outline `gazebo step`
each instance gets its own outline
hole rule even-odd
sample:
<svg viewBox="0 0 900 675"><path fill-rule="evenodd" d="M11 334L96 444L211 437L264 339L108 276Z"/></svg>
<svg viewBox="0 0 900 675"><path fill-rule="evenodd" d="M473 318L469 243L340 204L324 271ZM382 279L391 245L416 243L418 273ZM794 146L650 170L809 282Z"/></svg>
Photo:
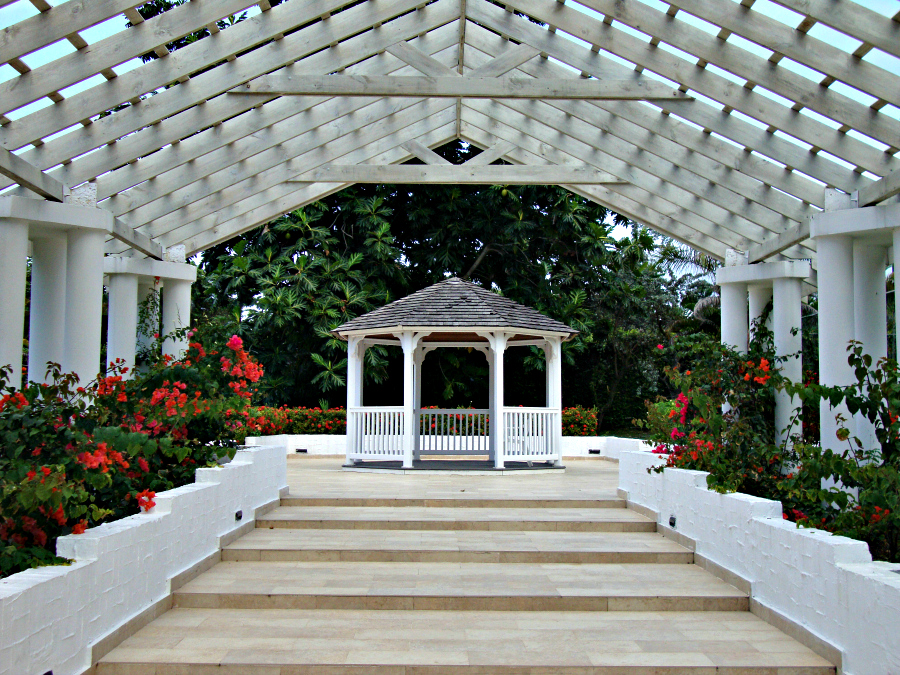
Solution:
<svg viewBox="0 0 900 675"><path fill-rule="evenodd" d="M748 611L748 596L696 566L673 564L652 565L464 564L443 563L223 562L182 587L174 596L176 607L242 609L330 609L549 611Z"/></svg>
<svg viewBox="0 0 900 675"><path fill-rule="evenodd" d="M258 528L309 529L440 530L488 530L495 531L512 530L590 532L656 532L656 522L631 510L624 509L566 508L530 509L512 508L496 509L490 508L410 507L364 507L338 506L332 507L282 506L256 520Z"/></svg>
<svg viewBox="0 0 900 675"><path fill-rule="evenodd" d="M97 666L97 675L257 675L288 674L336 675L350 672L383 675L446 675L453 672L476 675L625 674L732 673L774 675L833 675L834 666L749 612L525 612L302 610L241 610L176 608L160 617L105 656Z"/></svg>
<svg viewBox="0 0 900 675"><path fill-rule="evenodd" d="M628 507L625 500L616 498L602 499L532 499L526 498L516 499L468 497L462 492L457 496L442 498L346 497L302 497L289 495L281 499L281 506L300 507L304 506L313 507L337 506L356 507L430 507L453 508L488 508L495 509L514 508L545 509L549 508L598 509L624 509Z"/></svg>
<svg viewBox="0 0 900 675"><path fill-rule="evenodd" d="M301 532L285 529L255 529L224 549L221 556L224 561L305 561L402 562L597 563L693 563L693 555L691 551L656 533L561 532L525 531L456 531L311 529Z"/></svg>

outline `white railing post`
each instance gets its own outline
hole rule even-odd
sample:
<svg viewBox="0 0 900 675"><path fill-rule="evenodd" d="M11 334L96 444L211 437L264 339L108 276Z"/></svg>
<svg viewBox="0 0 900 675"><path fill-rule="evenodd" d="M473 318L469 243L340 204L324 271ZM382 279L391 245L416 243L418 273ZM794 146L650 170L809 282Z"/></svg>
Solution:
<svg viewBox="0 0 900 675"><path fill-rule="evenodd" d="M561 390L562 352L560 338L551 338L546 342L545 352L547 359L547 403L548 413L545 430L547 437L547 449L557 467L562 465L561 448L561 438L562 434L561 425L562 397Z"/></svg>

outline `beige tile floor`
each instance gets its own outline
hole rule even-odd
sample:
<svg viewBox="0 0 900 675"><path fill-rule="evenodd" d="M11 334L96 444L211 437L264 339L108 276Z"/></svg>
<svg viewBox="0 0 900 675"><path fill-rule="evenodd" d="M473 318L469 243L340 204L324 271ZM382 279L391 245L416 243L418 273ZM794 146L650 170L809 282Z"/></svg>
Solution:
<svg viewBox="0 0 900 675"><path fill-rule="evenodd" d="M291 497L258 523L259 527L223 550L223 561L176 591L175 608L133 635L104 657L96 671L103 675L332 675L348 673L387 675L503 675L694 673L729 675L816 675L836 672L831 664L749 612L746 595L690 563L694 554L653 531L602 531L603 527L647 526L648 520L624 507L616 495L616 465L598 461L573 462L564 474L481 476L342 473L339 458L291 458L288 462Z"/></svg>

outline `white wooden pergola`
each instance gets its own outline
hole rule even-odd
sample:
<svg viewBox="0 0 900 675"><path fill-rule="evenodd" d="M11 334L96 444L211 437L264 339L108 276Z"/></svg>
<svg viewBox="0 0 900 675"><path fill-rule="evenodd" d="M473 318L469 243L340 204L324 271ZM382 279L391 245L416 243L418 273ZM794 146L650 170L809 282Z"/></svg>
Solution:
<svg viewBox="0 0 900 675"><path fill-rule="evenodd" d="M91 377L99 361L102 275L115 295L118 356L129 360L134 307L156 277L163 279L163 313L174 327L187 320L183 258L356 182L556 183L712 256L743 264L809 259L813 270L802 282L822 290L826 316L863 312L840 336L870 340L884 299L871 299L872 280L883 274L899 218L895 203L900 187L900 1L884 0L877 6L842 0L513 0L498 5L484 0L289 0L273 7L268 0L193 0L145 21L132 0L70 0L53 5L46 0L0 0L0 10L34 13L0 31L0 236L0 363L17 363L22 351L26 255L32 259L32 343L42 344L29 376L41 380L44 359ZM736 283L728 316L742 316L776 284L767 272ZM430 149L459 138L486 151L463 166L450 166ZM841 364L843 350L824 345L823 381L834 384L851 376ZM209 34L171 53L166 44L204 28ZM216 21L249 8L249 19L222 29ZM148 276L142 258L158 259L164 268ZM159 58L133 67L137 57L152 52ZM103 257L128 257L127 262L104 263ZM426 165L400 166L414 156ZM825 239L829 264L819 259Z"/></svg>

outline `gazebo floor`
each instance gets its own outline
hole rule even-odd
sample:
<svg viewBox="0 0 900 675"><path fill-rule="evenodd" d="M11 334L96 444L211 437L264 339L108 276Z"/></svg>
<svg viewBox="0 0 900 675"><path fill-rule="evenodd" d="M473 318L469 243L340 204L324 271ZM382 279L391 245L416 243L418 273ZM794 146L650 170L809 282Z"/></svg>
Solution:
<svg viewBox="0 0 900 675"><path fill-rule="evenodd" d="M438 472L403 476L343 472L337 458L288 458L289 494L276 509L258 518L255 529L224 548L220 563L173 590L173 608L105 654L92 675L435 675L596 675L601 674L834 675L834 665L750 612L748 594L693 564L694 553L656 531L656 522L630 509L615 495L616 465L599 461L572 462L568 473L471 479L461 474Z"/></svg>
<svg viewBox="0 0 900 675"><path fill-rule="evenodd" d="M412 468L403 468L401 461L384 461L370 460L354 464L345 464L342 468L346 471L398 473L398 474L428 472L479 474L495 475L500 474L530 472L565 472L565 467L542 462L506 461L503 469L494 467L493 462L487 459L455 458L431 458L427 459L414 460Z"/></svg>

